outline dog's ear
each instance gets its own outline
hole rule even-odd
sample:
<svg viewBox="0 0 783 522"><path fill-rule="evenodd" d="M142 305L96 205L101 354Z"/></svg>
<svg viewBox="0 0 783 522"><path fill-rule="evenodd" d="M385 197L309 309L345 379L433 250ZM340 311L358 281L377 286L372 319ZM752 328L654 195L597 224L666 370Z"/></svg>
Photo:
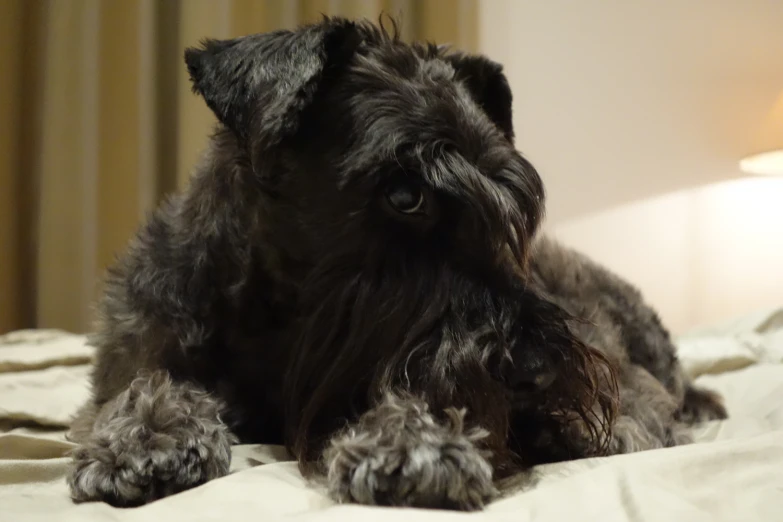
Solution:
<svg viewBox="0 0 783 522"><path fill-rule="evenodd" d="M482 56L459 53L449 53L444 58L452 65L456 72L456 78L462 81L478 104L505 135L508 140L513 142L514 134L512 116L512 93L501 65Z"/></svg>
<svg viewBox="0 0 783 522"><path fill-rule="evenodd" d="M227 40L205 39L198 48L188 48L185 53L185 60L195 92L201 95L220 121L243 141L253 140L255 145L273 146L283 136L294 131L297 126L299 112L311 102L326 71L347 62L360 42L360 35L355 23L342 19L325 19L321 23L302 27L294 31L280 31L258 34Z"/></svg>

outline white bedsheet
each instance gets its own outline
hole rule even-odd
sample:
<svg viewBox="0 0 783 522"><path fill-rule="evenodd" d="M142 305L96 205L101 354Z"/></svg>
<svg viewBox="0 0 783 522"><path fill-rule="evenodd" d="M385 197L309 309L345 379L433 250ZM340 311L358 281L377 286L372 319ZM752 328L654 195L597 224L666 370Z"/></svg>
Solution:
<svg viewBox="0 0 783 522"><path fill-rule="evenodd" d="M280 447L248 445L234 447L233 471L229 476L140 508L120 510L103 504L72 505L64 481L71 445L61 437L68 418L87 397L87 373L91 352L80 337L53 331L26 331L0 336L0 522L43 520L96 522L105 521L265 521L291 519L305 522L318 520L361 521L473 520L480 521L616 521L673 522L724 521L783 522L783 309L761 313L679 339L681 358L699 383L724 394L731 418L698 429L696 445L538 467L532 483L526 482L481 512L469 514L427 510L380 508L333 504L319 487L306 484Z"/></svg>

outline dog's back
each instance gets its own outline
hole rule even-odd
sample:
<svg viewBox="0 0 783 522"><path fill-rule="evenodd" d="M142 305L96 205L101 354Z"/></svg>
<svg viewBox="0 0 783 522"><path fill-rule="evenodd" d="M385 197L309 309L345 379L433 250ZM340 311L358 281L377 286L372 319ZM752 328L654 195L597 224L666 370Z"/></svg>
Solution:
<svg viewBox="0 0 783 522"><path fill-rule="evenodd" d="M673 407L677 408L676 417L689 422L725 418L727 414L719 398L713 394L693 387L681 367L670 332L665 328L657 313L637 288L611 271L578 252L549 237L541 235L536 241L531 256L532 279L540 290L575 317L574 328L583 341L605 353L622 367L639 367L656 379L671 396ZM621 401L630 395L621 393ZM638 408L648 407L640 401ZM627 410L637 407L626 404Z"/></svg>

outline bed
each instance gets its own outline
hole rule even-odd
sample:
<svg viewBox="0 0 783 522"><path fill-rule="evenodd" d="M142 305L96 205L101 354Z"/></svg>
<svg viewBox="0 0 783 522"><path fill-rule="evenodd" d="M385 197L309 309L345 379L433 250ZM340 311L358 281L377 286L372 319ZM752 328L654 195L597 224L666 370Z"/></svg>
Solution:
<svg viewBox="0 0 783 522"><path fill-rule="evenodd" d="M505 483L505 495L481 512L468 514L440 511L381 508L333 504L317 484L307 484L281 447L245 444L235 447L231 474L192 490L138 508L121 510L99 503L75 505L69 500L64 478L72 445L63 438L68 419L88 395L87 378L92 351L80 336L49 330L18 331L0 337L0 522L43 520L92 522L109 521L267 521L288 519L302 521L416 521L420 520L533 521L712 521L783 521L783 308L761 312L677 339L683 363L699 383L723 393L730 415L729 420L707 424L696 430L697 444L668 449L536 467L532 475Z"/></svg>

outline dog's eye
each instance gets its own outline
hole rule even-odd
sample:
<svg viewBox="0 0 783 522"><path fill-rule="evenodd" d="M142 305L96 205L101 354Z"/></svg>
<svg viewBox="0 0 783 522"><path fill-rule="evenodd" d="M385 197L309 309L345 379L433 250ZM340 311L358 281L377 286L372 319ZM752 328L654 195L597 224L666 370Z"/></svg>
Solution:
<svg viewBox="0 0 783 522"><path fill-rule="evenodd" d="M404 183L399 183L389 186L386 190L385 195L388 202L395 211L406 214L413 214L422 212L424 209L424 195L421 189L412 184Z"/></svg>

